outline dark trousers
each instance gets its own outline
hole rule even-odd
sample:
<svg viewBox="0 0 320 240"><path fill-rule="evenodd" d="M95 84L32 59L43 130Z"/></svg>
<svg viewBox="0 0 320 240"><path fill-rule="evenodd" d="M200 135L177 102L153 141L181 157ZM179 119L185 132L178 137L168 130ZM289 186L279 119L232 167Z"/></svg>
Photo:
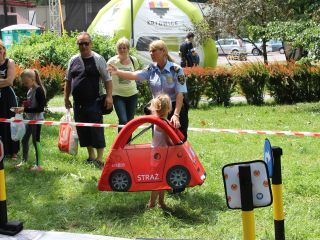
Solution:
<svg viewBox="0 0 320 240"><path fill-rule="evenodd" d="M138 96L136 93L135 95L134 95L127 97L118 96L118 95L113 96L113 102L116 113L118 117L119 123L120 125L124 125L128 122L133 119L136 111ZM121 128L118 128L118 132L120 132Z"/></svg>
<svg viewBox="0 0 320 240"><path fill-rule="evenodd" d="M184 100L180 113L180 123L181 127L179 129L183 134L185 137L184 141L188 140L187 139L187 133L189 121L188 116L188 111L189 107L187 102L188 101ZM168 118L170 120L174 113L175 105L176 107L176 102L172 102L172 111L169 113Z"/></svg>
<svg viewBox="0 0 320 240"><path fill-rule="evenodd" d="M32 142L35 150L36 156L36 164L38 167L41 163L41 156L42 156L40 143L41 125L35 124L37 125L28 125L30 124L26 125L26 132L22 140L22 150L23 154L22 159L23 161L27 161L28 160L29 144L29 140L32 135Z"/></svg>
<svg viewBox="0 0 320 240"><path fill-rule="evenodd" d="M79 139L80 145L82 147L91 147L99 149L100 148L105 148L104 127L76 127ZM74 117L76 122L93 123L103 123L103 118L101 110L101 106L99 101L96 101L90 104L82 105L74 102Z"/></svg>

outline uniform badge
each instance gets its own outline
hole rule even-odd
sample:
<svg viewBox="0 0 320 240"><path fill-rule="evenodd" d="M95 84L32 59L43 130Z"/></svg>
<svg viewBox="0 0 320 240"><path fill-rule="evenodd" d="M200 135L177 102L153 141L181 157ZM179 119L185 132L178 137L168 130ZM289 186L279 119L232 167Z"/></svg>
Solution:
<svg viewBox="0 0 320 240"><path fill-rule="evenodd" d="M167 77L166 75L166 80L168 84L174 83L173 82L173 80L172 75L168 75Z"/></svg>
<svg viewBox="0 0 320 240"><path fill-rule="evenodd" d="M185 81L185 76L183 75L179 75L178 78L178 82L182 85L184 85Z"/></svg>

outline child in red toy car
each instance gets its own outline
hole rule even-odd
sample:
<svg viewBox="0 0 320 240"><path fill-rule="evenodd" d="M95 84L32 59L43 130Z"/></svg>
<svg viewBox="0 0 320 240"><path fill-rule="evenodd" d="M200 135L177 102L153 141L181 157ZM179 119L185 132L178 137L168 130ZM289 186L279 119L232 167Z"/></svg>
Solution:
<svg viewBox="0 0 320 240"><path fill-rule="evenodd" d="M156 97L157 98L152 99L151 103L150 108L149 108L153 115L155 115L159 117L160 118L166 119L168 115L171 110L171 101L169 96L165 94L161 94ZM160 147L173 145L172 141L170 139L166 133L159 127L156 124L154 127L152 143L152 147ZM147 208L151 208L155 207L155 203L158 197L158 206L161 208L166 208L166 205L164 201L164 197L165 193L163 189L158 191L152 191L150 197L149 201L147 205Z"/></svg>

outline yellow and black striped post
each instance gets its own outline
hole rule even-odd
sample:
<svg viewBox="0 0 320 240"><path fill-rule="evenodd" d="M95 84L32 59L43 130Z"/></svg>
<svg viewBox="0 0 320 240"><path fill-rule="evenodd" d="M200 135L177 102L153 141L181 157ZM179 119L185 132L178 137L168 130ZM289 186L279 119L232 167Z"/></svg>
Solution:
<svg viewBox="0 0 320 240"><path fill-rule="evenodd" d="M20 232L23 228L23 226L22 222L16 221L8 222L7 216L6 193L5 181L4 166L4 162L3 164L4 157L3 144L0 138L0 190L0 234L13 236Z"/></svg>
<svg viewBox="0 0 320 240"><path fill-rule="evenodd" d="M282 149L279 147L272 147L273 159L274 157L273 166L272 184L273 200L273 204L274 222L275 236L275 240L285 240L284 215L283 201L282 184L281 165L281 161Z"/></svg>
<svg viewBox="0 0 320 240"><path fill-rule="evenodd" d="M254 240L255 238L255 225L254 214L253 201L252 190L251 171L251 167L249 166L239 166L239 175L240 185L241 205L242 213L243 235L243 240Z"/></svg>

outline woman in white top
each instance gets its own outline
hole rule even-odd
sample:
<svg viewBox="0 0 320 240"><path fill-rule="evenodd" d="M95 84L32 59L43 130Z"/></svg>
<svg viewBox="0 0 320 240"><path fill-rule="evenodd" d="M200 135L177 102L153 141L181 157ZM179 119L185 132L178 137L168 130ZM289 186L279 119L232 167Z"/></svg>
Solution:
<svg viewBox="0 0 320 240"><path fill-rule="evenodd" d="M112 87L113 85L112 94L114 107L117 115L120 125L124 125L132 119L133 119L136 111L137 102L138 96L138 92L136 82L124 79L116 75L112 75ZM107 64L111 64L124 71L129 71L133 72L138 67L138 63L136 58L129 55L130 44L128 39L123 37L117 41L116 46L117 55L113 57L108 60ZM120 131L121 127L117 130Z"/></svg>

